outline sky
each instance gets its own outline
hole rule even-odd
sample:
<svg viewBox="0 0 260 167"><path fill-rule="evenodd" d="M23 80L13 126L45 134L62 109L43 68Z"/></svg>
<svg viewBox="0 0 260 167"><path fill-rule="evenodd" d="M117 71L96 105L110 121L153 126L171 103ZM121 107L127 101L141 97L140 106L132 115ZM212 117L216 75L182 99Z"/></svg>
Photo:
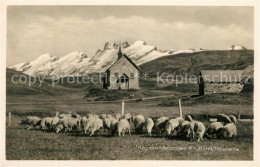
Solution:
<svg viewBox="0 0 260 167"><path fill-rule="evenodd" d="M41 55L47 53L60 57L64 56L74 51L80 51L92 57L98 49L103 49L105 42L122 42L127 41L131 44L139 39L162 50L179 50L192 48L197 49L202 48L212 50L228 49L233 45L242 45L249 49L253 49L254 43L254 11L253 7L236 7L182 6L8 6L7 13L7 67L26 61L32 61Z"/></svg>

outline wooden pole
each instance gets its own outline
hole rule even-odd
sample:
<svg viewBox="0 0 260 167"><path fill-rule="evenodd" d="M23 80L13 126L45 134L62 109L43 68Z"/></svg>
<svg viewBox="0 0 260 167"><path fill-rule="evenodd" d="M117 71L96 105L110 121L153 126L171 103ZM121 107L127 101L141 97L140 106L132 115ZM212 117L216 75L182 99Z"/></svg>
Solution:
<svg viewBox="0 0 260 167"><path fill-rule="evenodd" d="M124 114L124 101L122 101L122 111L121 109L122 113L121 111L122 117Z"/></svg>
<svg viewBox="0 0 260 167"><path fill-rule="evenodd" d="M181 99L178 100L179 104L179 116L182 117L182 110L181 103Z"/></svg>
<svg viewBox="0 0 260 167"><path fill-rule="evenodd" d="M8 126L11 126L11 112L9 112L8 114L8 118L9 122L8 120Z"/></svg>
<svg viewBox="0 0 260 167"><path fill-rule="evenodd" d="M56 112L56 117L58 117L59 116L59 112Z"/></svg>
<svg viewBox="0 0 260 167"><path fill-rule="evenodd" d="M239 105L238 110L237 119L240 119L240 107Z"/></svg>

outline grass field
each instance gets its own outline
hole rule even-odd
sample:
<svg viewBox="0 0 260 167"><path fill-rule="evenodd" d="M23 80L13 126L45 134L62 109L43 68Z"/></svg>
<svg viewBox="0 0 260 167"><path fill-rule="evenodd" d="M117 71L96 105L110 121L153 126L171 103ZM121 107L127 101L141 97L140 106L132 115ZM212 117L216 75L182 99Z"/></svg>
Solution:
<svg viewBox="0 0 260 167"><path fill-rule="evenodd" d="M112 137L104 133L100 133L93 137L89 137L79 133L63 133L59 134L34 130L28 130L21 126L12 126L7 128L6 133L6 158L9 160L41 160L52 159L61 160L111 160L191 160L253 160L253 126L252 122L239 122L237 126L238 128L238 136L232 140L205 140L200 142L192 141L194 142L180 140L173 138L169 138L158 136L147 137L147 135L137 135L133 134L130 136L126 134L125 137ZM18 121L21 118L13 118ZM209 122L203 122L207 124Z"/></svg>
<svg viewBox="0 0 260 167"><path fill-rule="evenodd" d="M253 122L238 122L238 136L232 140L207 140L199 142L193 142L167 138L160 136L147 137L145 134L141 135L136 135L121 137L111 137L105 133L92 137L85 136L79 133L65 133L58 134L34 130L27 130L24 126L16 125L19 121L29 115L36 115L41 117L50 116L54 116L57 111L61 113L66 113L70 111L83 115L90 113L97 113L95 114L108 113L113 114L121 112L121 102L91 103L75 103L84 101L74 99L70 101L56 97L50 96L45 96L37 97L29 96L16 98L8 96L8 102L19 102L18 98L23 103L14 105L7 105L7 112L12 112L12 126L6 128L6 158L10 160L14 159L18 160L39 159L61 159L98 160L104 159L109 160L157 160L161 159L170 160L253 160ZM142 114L146 117L151 116L166 116L171 117L178 114L179 110L177 106L161 106L163 99L156 99L152 100L136 102L125 102L125 111L134 114ZM183 114L190 114L198 120L203 121L207 127L209 123L208 116L221 113L232 114L237 114L238 109L238 105L216 104L195 104L197 105L187 106L183 105ZM244 104L240 105L241 115L253 117L253 106ZM34 102L39 102L40 97L45 103L22 104L30 99ZM46 102L53 102L52 99L56 99L52 105Z"/></svg>

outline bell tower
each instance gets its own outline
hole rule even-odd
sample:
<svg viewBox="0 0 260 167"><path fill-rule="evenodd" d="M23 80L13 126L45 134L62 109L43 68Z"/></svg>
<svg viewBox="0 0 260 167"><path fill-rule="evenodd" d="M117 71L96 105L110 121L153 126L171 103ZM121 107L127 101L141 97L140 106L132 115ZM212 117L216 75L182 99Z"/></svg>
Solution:
<svg viewBox="0 0 260 167"><path fill-rule="evenodd" d="M121 44L119 47L118 56L118 61L123 55L121 51Z"/></svg>

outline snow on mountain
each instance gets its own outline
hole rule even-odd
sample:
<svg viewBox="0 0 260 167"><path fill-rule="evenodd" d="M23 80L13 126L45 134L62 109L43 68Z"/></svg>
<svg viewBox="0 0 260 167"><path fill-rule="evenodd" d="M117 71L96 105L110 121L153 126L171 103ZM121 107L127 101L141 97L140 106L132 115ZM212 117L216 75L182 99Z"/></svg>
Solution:
<svg viewBox="0 0 260 167"><path fill-rule="evenodd" d="M49 54L44 54L39 57L35 60L31 62L24 62L10 67L18 71L21 71L29 75L53 75L57 76L80 75L88 74L90 73L103 72L113 64L118 58L118 50L120 45L122 52L126 54L130 58L138 65L145 63L164 56L180 54L181 53L189 53L198 52L193 49L174 51L176 50L164 51L158 50L156 46L149 45L145 42L139 40L131 44L124 42L120 44L116 43L112 42L106 42L103 49L98 49L93 57L89 57L85 54L81 52L72 52L60 58Z"/></svg>
<svg viewBox="0 0 260 167"><path fill-rule="evenodd" d="M141 57L150 53L154 50L156 50L156 48L157 47L148 45L143 41L137 41L128 47L123 49L123 52L130 57L133 61L137 61L138 59L143 58Z"/></svg>
<svg viewBox="0 0 260 167"><path fill-rule="evenodd" d="M65 56L64 56L57 61L51 64L52 68L53 66L53 70L50 74L50 75L54 75L58 76L61 75L65 76L70 75L75 75L79 72L77 71L86 71L79 68L87 68L83 66L85 65L88 66L90 58L85 54L81 52L72 52Z"/></svg>
<svg viewBox="0 0 260 167"><path fill-rule="evenodd" d="M95 72L100 72L105 71L105 68L107 68L111 65L116 61L118 57L117 56L118 51L117 47L113 48L107 48L104 50L100 52L99 52L96 54L94 56L90 61L92 64L93 69L97 71Z"/></svg>
<svg viewBox="0 0 260 167"><path fill-rule="evenodd" d="M52 63L60 59L56 56L55 56L48 54L44 54L42 55L35 60L29 63L31 64L28 65L32 66L27 70L25 72L26 74L31 75L49 75L50 71L51 73L52 67Z"/></svg>
<svg viewBox="0 0 260 167"><path fill-rule="evenodd" d="M197 52L193 49L190 49L186 50L179 50L175 52L172 53L172 55L174 55L182 53L192 53Z"/></svg>
<svg viewBox="0 0 260 167"><path fill-rule="evenodd" d="M232 45L231 48L227 49L228 50L246 50L246 48L244 46L240 45Z"/></svg>
<svg viewBox="0 0 260 167"><path fill-rule="evenodd" d="M28 65L30 63L28 62L24 62L20 63L10 67L11 68L17 71L24 71L24 67Z"/></svg>
<svg viewBox="0 0 260 167"><path fill-rule="evenodd" d="M15 69L18 71L22 71L27 74L30 75L49 75L50 71L52 68L51 63L56 61L60 59L59 58L55 56L48 54L45 54L41 55L35 60L29 63L25 63L20 69ZM20 64L16 65L17 66ZM14 66L11 68L13 68Z"/></svg>
<svg viewBox="0 0 260 167"><path fill-rule="evenodd" d="M156 47L154 46L147 45L144 41L137 41L130 45L129 46L128 42L125 42L121 44L121 48L123 53L124 53L129 57L138 65L155 59L164 56L169 55L169 53L167 52L158 51ZM105 46L103 51L98 51L90 61L93 63L93 70L94 68L96 72L103 72L117 60L118 47L119 45L114 43L110 43L106 42Z"/></svg>
<svg viewBox="0 0 260 167"><path fill-rule="evenodd" d="M169 55L169 52L167 51L159 51L155 46L147 45L146 42L142 41L137 41L128 47L123 49L123 52L127 55L138 65L140 65L147 62L158 58L161 57Z"/></svg>
<svg viewBox="0 0 260 167"><path fill-rule="evenodd" d="M138 65L140 65L147 62L151 61L160 57L166 56L170 55L168 51L166 52L162 52L154 50L148 54L140 59L135 63Z"/></svg>

